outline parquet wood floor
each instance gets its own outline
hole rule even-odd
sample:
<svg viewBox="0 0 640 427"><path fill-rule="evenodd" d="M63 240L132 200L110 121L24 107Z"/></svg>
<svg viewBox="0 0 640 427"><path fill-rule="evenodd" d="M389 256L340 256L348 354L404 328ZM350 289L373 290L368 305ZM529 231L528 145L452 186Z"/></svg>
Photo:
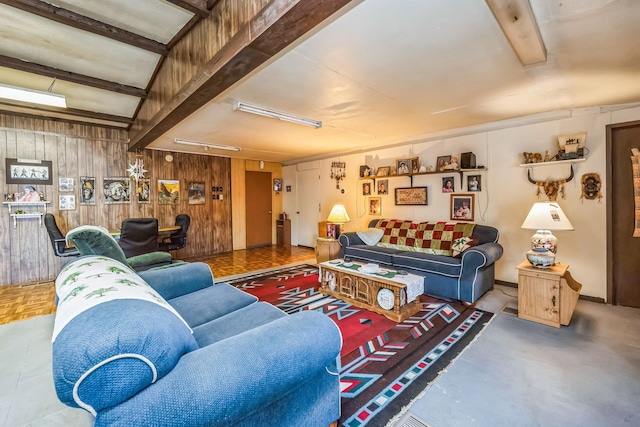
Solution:
<svg viewBox="0 0 640 427"><path fill-rule="evenodd" d="M191 262L198 261L207 263L211 268L216 279L274 267L306 261L315 264L315 252L312 248L276 246L268 246L266 247L235 251L217 254L213 256L186 260ZM54 282L45 282L47 283L20 284L5 286L0 286L0 325L56 312Z"/></svg>

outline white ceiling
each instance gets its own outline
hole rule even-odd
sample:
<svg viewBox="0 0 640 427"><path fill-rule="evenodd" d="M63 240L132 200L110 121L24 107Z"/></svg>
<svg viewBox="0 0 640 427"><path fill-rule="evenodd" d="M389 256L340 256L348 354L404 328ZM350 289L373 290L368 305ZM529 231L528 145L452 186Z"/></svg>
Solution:
<svg viewBox="0 0 640 427"><path fill-rule="evenodd" d="M546 63L526 67L522 66L484 0L363 0L323 27L203 107L151 144L150 148L224 155L286 163L418 140L434 133L541 113L592 106L640 103L640 0L530 0L548 54ZM121 43L75 29L63 30L58 24L0 4L0 36L16 42L0 45L0 54L19 57L54 67L77 66L76 72L145 88L161 56L132 46L122 49ZM110 13L103 0L58 2L57 5L165 43L194 15L162 0L111 1L128 12ZM73 107L133 118L140 99L57 80L53 92L69 92L68 103ZM324 122L322 128L316 129L232 110L234 102L240 100ZM25 86L27 81L45 91L52 79L0 67L0 83ZM238 154L174 144L176 138L243 147ZM159 18L145 19L145 14L160 7Z"/></svg>
<svg viewBox="0 0 640 427"><path fill-rule="evenodd" d="M530 0L548 53L547 63L525 67L521 65L485 2L477 0L366 0L219 98L212 101L160 138L152 147L175 149L174 137L243 147L242 157L287 162L331 153L350 152L382 145L413 141L432 133L545 112L589 106L640 102L640 0ZM234 111L231 106L237 99L322 121L324 127L315 129Z"/></svg>

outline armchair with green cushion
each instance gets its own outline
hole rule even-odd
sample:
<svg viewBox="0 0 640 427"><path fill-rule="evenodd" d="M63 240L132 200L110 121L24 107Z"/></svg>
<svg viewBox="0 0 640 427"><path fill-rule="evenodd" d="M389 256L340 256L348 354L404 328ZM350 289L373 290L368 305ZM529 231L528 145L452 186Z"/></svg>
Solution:
<svg viewBox="0 0 640 427"><path fill-rule="evenodd" d="M185 262L183 261L174 260L169 253L160 251L134 256L127 258L124 252L115 239L106 228L100 226L86 225L71 229L66 236L67 240L73 244L79 252L81 256L90 255L102 255L116 260L130 267L137 272L152 269L168 267Z"/></svg>

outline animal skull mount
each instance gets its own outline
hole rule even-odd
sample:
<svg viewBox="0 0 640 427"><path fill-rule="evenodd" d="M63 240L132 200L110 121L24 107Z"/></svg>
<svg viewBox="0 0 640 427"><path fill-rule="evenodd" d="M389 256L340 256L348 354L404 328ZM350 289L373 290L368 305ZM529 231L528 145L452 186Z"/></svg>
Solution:
<svg viewBox="0 0 640 427"><path fill-rule="evenodd" d="M572 180L574 176L573 165L569 166L571 171L568 178L562 180L552 181L554 180L540 181L536 181L531 178L530 169L528 171L528 180L539 187L536 194L539 198L543 191L550 201L556 201L558 194L560 194L562 198L565 198L564 189L564 184Z"/></svg>

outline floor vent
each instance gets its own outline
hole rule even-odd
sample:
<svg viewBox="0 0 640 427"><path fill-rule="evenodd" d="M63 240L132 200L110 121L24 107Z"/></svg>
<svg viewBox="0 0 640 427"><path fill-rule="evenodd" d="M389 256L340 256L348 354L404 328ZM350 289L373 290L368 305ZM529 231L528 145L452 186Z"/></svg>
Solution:
<svg viewBox="0 0 640 427"><path fill-rule="evenodd" d="M424 421L414 415L410 413L409 412L406 416L401 419L395 427L429 427L429 425Z"/></svg>
<svg viewBox="0 0 640 427"><path fill-rule="evenodd" d="M49 280L47 281L37 281L33 282L25 283L18 285L18 288L24 288L37 286L44 285L53 285L53 281Z"/></svg>
<svg viewBox="0 0 640 427"><path fill-rule="evenodd" d="M506 306L500 311L507 314L516 315L517 317L518 313L518 309L516 308Z"/></svg>

